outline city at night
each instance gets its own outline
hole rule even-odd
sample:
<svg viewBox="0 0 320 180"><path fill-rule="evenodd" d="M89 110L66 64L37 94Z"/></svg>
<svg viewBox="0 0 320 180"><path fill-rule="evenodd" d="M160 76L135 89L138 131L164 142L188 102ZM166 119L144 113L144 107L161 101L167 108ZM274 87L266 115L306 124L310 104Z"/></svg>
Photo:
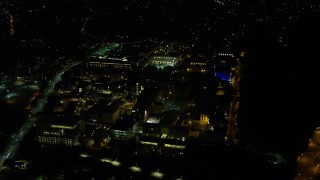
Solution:
<svg viewBox="0 0 320 180"><path fill-rule="evenodd" d="M319 74L320 2L315 0L211 0L193 1L171 0L109 0L101 1L79 0L58 0L54 1L38 0L1 0L0 5L0 179L89 179L167 179L172 180L225 179L250 179L315 180L320 179L320 114L317 106L320 99Z"/></svg>

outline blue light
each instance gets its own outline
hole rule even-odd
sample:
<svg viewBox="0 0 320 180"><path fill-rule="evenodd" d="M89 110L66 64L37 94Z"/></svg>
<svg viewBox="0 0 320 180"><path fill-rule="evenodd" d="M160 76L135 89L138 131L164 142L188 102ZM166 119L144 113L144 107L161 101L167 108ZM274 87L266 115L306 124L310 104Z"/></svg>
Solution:
<svg viewBox="0 0 320 180"><path fill-rule="evenodd" d="M217 77L224 81L229 81L230 83L231 79L231 73L219 72L215 72L215 77Z"/></svg>

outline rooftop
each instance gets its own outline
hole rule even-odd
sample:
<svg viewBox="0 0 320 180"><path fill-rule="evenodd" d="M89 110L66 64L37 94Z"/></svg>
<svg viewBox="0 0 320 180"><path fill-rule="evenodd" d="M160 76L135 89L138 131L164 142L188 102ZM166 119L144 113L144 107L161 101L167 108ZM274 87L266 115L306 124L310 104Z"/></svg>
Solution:
<svg viewBox="0 0 320 180"><path fill-rule="evenodd" d="M134 117L128 116L124 116L111 127L111 130L118 130L127 131L136 123L133 118Z"/></svg>
<svg viewBox="0 0 320 180"><path fill-rule="evenodd" d="M91 107L87 112L90 113L112 113L116 112L122 102L121 100L115 100L115 101L104 99L100 99L98 103Z"/></svg>
<svg viewBox="0 0 320 180"><path fill-rule="evenodd" d="M79 124L80 120L81 119L77 116L71 115L43 115L41 119L40 120L37 124L46 125L50 125L50 127L55 128L72 129Z"/></svg>

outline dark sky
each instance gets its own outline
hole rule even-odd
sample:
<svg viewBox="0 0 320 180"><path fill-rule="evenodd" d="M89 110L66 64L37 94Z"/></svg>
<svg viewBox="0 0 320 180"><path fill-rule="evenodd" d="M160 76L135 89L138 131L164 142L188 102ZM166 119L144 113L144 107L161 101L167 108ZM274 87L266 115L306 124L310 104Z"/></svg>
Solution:
<svg viewBox="0 0 320 180"><path fill-rule="evenodd" d="M319 16L304 16L287 24L284 39L287 46L281 46L277 43L278 37L278 33L267 24L260 24L252 26L251 30L246 42L247 46L247 56L244 60L245 71L243 80L240 85L242 90L242 103L240 107L240 118L243 124L244 128L243 134L254 142L261 145L262 147L285 152L289 155L293 155L305 149L313 130L318 123L320 117L317 105L320 99L320 89L317 83L320 76L318 72L319 50L318 44L320 37L319 32L320 29L315 22L320 22Z"/></svg>

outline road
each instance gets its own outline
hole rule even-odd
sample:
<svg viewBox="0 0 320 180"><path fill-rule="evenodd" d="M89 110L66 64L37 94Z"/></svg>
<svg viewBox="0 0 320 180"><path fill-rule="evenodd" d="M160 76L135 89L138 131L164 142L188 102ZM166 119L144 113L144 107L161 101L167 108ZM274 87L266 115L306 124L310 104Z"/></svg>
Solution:
<svg viewBox="0 0 320 180"><path fill-rule="evenodd" d="M0 172L4 169L3 164L4 163L6 159L13 157L15 153L19 147L19 143L25 136L34 124L37 119L36 115L37 113L42 111L47 101L47 98L54 89L54 87L61 79L62 74L71 68L82 63L82 61L78 62L76 62L72 64L67 66L60 72L50 81L49 82L48 86L43 92L41 97L39 98L35 107L29 115L28 119L26 121L21 127L14 137L2 153L0 157Z"/></svg>
<svg viewBox="0 0 320 180"><path fill-rule="evenodd" d="M239 104L238 103L236 100L233 100L230 104L230 108L228 118L227 118L229 122L228 127L227 135L230 137L234 144L238 143L237 142L237 116Z"/></svg>
<svg viewBox="0 0 320 180"><path fill-rule="evenodd" d="M239 104L239 99L240 95L239 90L240 72L240 62L238 58L237 60L237 65L232 71L231 83L235 92L234 93L232 99L232 100L230 103L229 111L227 115L227 120L229 121L228 126L227 134L229 139L230 137L234 144L237 144L237 134L238 130L237 125L237 119Z"/></svg>

